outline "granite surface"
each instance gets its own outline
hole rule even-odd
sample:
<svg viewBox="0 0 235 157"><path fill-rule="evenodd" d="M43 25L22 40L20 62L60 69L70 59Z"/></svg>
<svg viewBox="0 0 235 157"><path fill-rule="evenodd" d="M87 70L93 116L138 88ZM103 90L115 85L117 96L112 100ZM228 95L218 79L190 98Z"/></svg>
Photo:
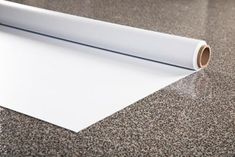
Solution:
<svg viewBox="0 0 235 157"><path fill-rule="evenodd" d="M204 39L209 43L212 48L213 54L209 67L185 78L143 99L91 126L77 133L50 124L24 115L5 108L0 108L0 156L234 156L235 152L235 33L235 0L229 0L151 0L57 0L13 0L16 2L58 11L126 25L195 38Z"/></svg>

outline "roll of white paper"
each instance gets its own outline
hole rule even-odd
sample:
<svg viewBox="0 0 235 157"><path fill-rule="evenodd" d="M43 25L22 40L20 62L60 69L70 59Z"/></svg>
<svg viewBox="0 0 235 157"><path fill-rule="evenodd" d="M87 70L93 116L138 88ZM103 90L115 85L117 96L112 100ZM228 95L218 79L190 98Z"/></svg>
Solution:
<svg viewBox="0 0 235 157"><path fill-rule="evenodd" d="M23 113L74 131L79 131L143 98L156 91L170 84L195 72L196 70L207 66L210 56L210 49L205 41L187 38L120 25L90 19L56 12L5 1L0 1L0 36L0 105L18 112ZM184 67L186 68L178 68L176 66ZM64 39L58 40L54 38ZM170 64L175 66L165 65ZM156 61L151 62L147 60Z"/></svg>
<svg viewBox="0 0 235 157"><path fill-rule="evenodd" d="M210 58L210 49L205 41L177 36L156 32L110 23L66 14L28 6L5 1L0 1L0 23L3 24L38 33L59 38L92 46L124 54L138 57L154 61L156 61L196 70L207 66Z"/></svg>

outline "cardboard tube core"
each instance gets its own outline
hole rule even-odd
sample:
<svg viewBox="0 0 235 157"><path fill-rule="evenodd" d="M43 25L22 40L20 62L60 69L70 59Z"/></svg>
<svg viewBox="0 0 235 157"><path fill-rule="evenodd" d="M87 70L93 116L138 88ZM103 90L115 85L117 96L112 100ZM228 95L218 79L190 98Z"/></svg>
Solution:
<svg viewBox="0 0 235 157"><path fill-rule="evenodd" d="M205 45L201 47L199 51L197 61L198 65L200 68L204 68L207 67L207 66L209 63L211 55L211 50L209 46L210 45Z"/></svg>

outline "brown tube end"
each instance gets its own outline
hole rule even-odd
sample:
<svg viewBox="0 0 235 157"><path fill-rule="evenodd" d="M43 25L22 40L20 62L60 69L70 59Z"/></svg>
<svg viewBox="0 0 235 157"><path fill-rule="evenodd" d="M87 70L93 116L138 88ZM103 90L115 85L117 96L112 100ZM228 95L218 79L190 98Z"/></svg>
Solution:
<svg viewBox="0 0 235 157"><path fill-rule="evenodd" d="M204 68L208 66L211 56L211 50L209 46L210 45L205 45L201 47L199 51L197 59L197 63L199 68Z"/></svg>

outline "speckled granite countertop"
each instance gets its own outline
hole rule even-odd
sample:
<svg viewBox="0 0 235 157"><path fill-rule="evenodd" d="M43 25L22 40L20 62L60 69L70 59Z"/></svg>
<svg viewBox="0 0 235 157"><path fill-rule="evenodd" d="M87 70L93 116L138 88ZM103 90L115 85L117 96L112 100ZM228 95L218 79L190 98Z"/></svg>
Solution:
<svg viewBox="0 0 235 157"><path fill-rule="evenodd" d="M77 133L69 131L45 122L0 107L0 156L113 156L224 156L233 156L235 153L235 0L190 0L103 0L12 0L16 2L77 15L137 27L189 37L204 39L211 45L213 53L212 60L208 68L185 78L151 95L99 122Z"/></svg>

